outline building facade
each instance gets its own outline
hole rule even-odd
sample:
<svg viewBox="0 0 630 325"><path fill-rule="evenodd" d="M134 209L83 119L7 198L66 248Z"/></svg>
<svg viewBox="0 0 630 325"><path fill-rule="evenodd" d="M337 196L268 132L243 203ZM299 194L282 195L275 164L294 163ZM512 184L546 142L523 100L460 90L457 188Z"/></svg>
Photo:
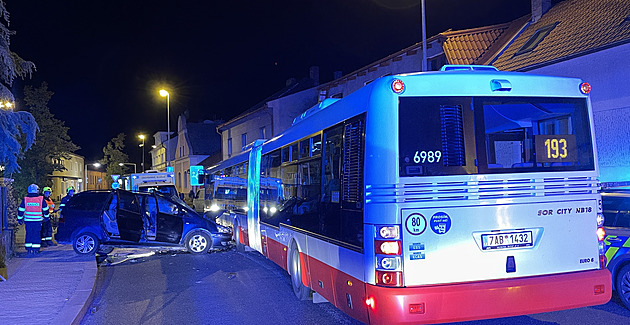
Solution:
<svg viewBox="0 0 630 325"><path fill-rule="evenodd" d="M111 177L107 177L106 172L99 170L91 170L87 164L86 166L87 167L86 171L85 190L96 190L111 189L112 180Z"/></svg>
<svg viewBox="0 0 630 325"><path fill-rule="evenodd" d="M175 184L179 193L186 195L192 190L196 193L198 189L191 187L190 176L190 166L199 165L204 160L208 158L212 155L221 151L221 137L216 131L217 126L223 121L211 121L207 120L199 123L195 123L187 122L185 115L178 116L178 131L174 148L175 157L171 163L175 178Z"/></svg>
<svg viewBox="0 0 630 325"><path fill-rule="evenodd" d="M319 84L319 67L310 67L309 76L300 80L292 78L286 81L285 87L258 103L241 114L225 123L220 124L217 128L217 132L221 133L222 153L223 160L241 152L243 147L258 139L270 139L288 127L293 119L312 106L317 104L317 95L315 87Z"/></svg>
<svg viewBox="0 0 630 325"><path fill-rule="evenodd" d="M154 140L154 144L149 152L151 156L151 167L150 169L159 171L160 172L165 172L169 161L173 161L175 157L175 149L177 142L177 137L169 139L168 133L163 131L158 131L153 136ZM169 148L168 155L171 159L167 161L167 147Z"/></svg>
<svg viewBox="0 0 630 325"><path fill-rule="evenodd" d="M84 181L86 177L84 159L84 157L73 153L67 155L71 158L67 159L62 158L53 162L61 165L66 169L62 171L54 171L51 176L52 186L51 185L52 192L51 196L54 201L59 201L66 193L67 188L71 186L74 187L76 192L78 192L86 190Z"/></svg>

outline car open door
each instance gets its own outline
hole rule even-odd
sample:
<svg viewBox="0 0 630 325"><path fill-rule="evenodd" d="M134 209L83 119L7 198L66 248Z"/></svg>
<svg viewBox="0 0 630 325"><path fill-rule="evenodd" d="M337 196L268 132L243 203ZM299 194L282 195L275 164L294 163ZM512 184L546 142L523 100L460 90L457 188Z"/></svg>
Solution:
<svg viewBox="0 0 630 325"><path fill-rule="evenodd" d="M181 213L185 213L184 207L170 200L163 196L154 194L155 199L157 199L157 204L158 208L157 215L157 225L156 241L171 243L178 243L181 238L183 230L183 221Z"/></svg>
<svg viewBox="0 0 630 325"><path fill-rule="evenodd" d="M118 227L121 239L136 242L140 241L144 232L144 222L141 213L141 209L138 195L127 191L118 190L115 195L118 195L118 208L116 218L118 223Z"/></svg>

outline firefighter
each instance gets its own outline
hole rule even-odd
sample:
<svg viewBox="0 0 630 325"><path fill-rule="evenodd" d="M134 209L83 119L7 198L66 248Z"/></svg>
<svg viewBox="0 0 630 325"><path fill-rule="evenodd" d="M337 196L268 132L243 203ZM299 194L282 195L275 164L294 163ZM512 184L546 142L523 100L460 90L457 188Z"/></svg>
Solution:
<svg viewBox="0 0 630 325"><path fill-rule="evenodd" d="M29 255L31 255L39 252L41 245L41 231L42 221L49 219L49 209L43 197L39 195L39 187L35 184L28 185L28 194L21 203L18 209L18 221L20 225L24 223L26 228L25 247Z"/></svg>
<svg viewBox="0 0 630 325"><path fill-rule="evenodd" d="M59 211L63 212L63 209L67 203L74 194L75 190L73 186L71 186L67 188L67 195L62 198L60 202Z"/></svg>
<svg viewBox="0 0 630 325"><path fill-rule="evenodd" d="M49 209L49 218L43 221L42 225L41 234L42 247L53 246L58 246L53 241L52 219L53 219L54 204L51 197L52 189L49 187L44 187L42 191L44 198Z"/></svg>

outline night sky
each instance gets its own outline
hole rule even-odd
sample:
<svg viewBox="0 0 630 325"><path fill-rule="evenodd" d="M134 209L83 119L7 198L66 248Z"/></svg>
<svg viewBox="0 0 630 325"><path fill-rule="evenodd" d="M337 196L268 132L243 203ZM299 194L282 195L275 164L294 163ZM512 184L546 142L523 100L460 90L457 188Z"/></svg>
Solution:
<svg viewBox="0 0 630 325"><path fill-rule="evenodd" d="M166 101L156 93L161 86L171 91L171 131L177 131L177 116L188 108L191 122L209 119L229 120L283 87L287 78L307 78L309 66L320 66L320 83L331 81L334 71L350 72L420 41L421 33L420 0L270 0L266 1L164 0L4 0L11 15L9 28L17 32L11 39L11 50L36 64L37 70L32 79L15 82L13 89L20 107L24 85L38 86L45 81L54 94L49 106L52 113L69 127L72 140L83 148L76 153L86 156L86 163L102 158L102 149L111 138L124 131L128 137L126 150L132 161L140 161L139 133L151 135L160 130L166 131ZM530 12L530 0L426 0L427 38L448 29L458 30L508 22Z"/></svg>

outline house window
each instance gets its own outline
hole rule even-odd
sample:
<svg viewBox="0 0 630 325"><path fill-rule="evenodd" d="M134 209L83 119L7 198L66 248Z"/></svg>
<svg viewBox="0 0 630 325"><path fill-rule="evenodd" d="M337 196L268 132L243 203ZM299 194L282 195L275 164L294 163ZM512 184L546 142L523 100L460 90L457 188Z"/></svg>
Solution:
<svg viewBox="0 0 630 325"><path fill-rule="evenodd" d="M433 57L428 60L428 69L431 71L439 71L442 67L443 65L447 64L446 57L444 54L440 54L439 56Z"/></svg>
<svg viewBox="0 0 630 325"><path fill-rule="evenodd" d="M178 172L178 185L176 186L181 187L181 172Z"/></svg>
<svg viewBox="0 0 630 325"><path fill-rule="evenodd" d="M227 154L229 158L232 154L232 139L230 138L228 138L227 143Z"/></svg>
<svg viewBox="0 0 630 325"><path fill-rule="evenodd" d="M556 23L539 28L529 39L514 55L514 56L530 52L536 48L541 41L558 25L558 21Z"/></svg>
<svg viewBox="0 0 630 325"><path fill-rule="evenodd" d="M247 133L243 133L241 136L241 148L245 147L247 143Z"/></svg>
<svg viewBox="0 0 630 325"><path fill-rule="evenodd" d="M259 129L260 133L259 131L259 138L262 139L266 139L266 128L264 126Z"/></svg>

